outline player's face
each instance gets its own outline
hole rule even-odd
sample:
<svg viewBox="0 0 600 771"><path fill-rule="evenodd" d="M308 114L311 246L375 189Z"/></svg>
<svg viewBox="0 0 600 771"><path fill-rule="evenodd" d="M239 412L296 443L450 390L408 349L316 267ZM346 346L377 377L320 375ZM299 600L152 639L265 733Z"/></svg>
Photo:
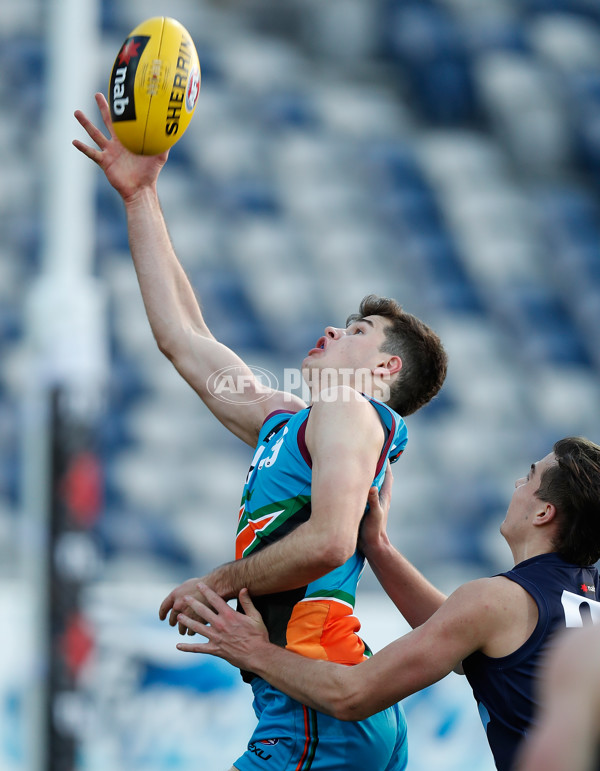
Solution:
<svg viewBox="0 0 600 771"><path fill-rule="evenodd" d="M537 513L544 510L546 502L540 500L536 494L540 485L542 475L547 468L557 463L554 453L550 453L544 459L532 464L526 476L517 479L515 483L515 489L504 520L501 526L501 533L506 537L513 536L525 530Z"/></svg>
<svg viewBox="0 0 600 771"><path fill-rule="evenodd" d="M326 327L324 334L316 343L314 348L309 351L302 364L303 369L315 369L349 370L356 371L364 368L371 370L383 364L389 355L381 352L381 348L385 341L385 329L389 322L381 316L369 316L351 323L347 328Z"/></svg>

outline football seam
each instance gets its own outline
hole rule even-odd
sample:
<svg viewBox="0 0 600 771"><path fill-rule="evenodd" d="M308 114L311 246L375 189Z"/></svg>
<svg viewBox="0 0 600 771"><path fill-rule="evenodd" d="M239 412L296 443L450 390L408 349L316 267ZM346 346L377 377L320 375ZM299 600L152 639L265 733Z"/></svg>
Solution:
<svg viewBox="0 0 600 771"><path fill-rule="evenodd" d="M150 119L152 107L153 94L151 94L146 115L146 120L144 126L143 136L142 139L141 154L145 154L146 144L146 136L148 125ZM158 60L162 62L161 56L162 52L162 44L164 36L165 25L166 17L162 17L160 39L158 47Z"/></svg>

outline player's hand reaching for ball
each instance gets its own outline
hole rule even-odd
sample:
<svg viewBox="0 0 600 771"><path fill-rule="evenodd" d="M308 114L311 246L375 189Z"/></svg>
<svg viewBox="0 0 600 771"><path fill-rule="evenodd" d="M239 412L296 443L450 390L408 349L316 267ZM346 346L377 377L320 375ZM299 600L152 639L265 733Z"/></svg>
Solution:
<svg viewBox="0 0 600 771"><path fill-rule="evenodd" d="M178 621L190 630L208 639L206 643L180 643L176 645L180 651L213 654L244 670L249 666L250 657L255 654L260 645L268 642L268 633L260 614L252 603L247 589L242 589L239 595L239 601L245 613L237 612L206 585L199 583L196 589L204 595L212 608L190 596L185 598L196 616L202 620L198 621L181 612L178 617Z"/></svg>
<svg viewBox="0 0 600 771"><path fill-rule="evenodd" d="M75 117L98 148L91 147L78 140L73 140L73 145L102 169L111 185L120 193L125 202L133 198L142 189L155 186L158 175L168 158L168 151L156 156L137 155L126 149L115 134L106 97L100 93L96 93L95 99L108 132L109 138L80 110L75 111Z"/></svg>

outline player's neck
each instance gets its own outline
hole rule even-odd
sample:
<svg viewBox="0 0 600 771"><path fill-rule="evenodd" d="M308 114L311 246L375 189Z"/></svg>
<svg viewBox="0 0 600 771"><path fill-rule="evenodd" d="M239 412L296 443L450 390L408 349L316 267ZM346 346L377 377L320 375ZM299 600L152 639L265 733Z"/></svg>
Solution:
<svg viewBox="0 0 600 771"><path fill-rule="evenodd" d="M516 565L539 555L553 552L554 550L551 545L546 541L542 542L532 542L516 545L518 546L510 546L513 557L514 563Z"/></svg>

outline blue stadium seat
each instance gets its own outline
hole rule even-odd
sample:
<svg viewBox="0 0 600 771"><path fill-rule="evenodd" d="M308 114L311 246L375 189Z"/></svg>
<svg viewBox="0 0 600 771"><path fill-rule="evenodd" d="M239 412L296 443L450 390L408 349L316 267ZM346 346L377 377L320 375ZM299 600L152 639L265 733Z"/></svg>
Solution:
<svg viewBox="0 0 600 771"><path fill-rule="evenodd" d="M435 307L442 308L447 312L470 313L483 313L484 309L477 290L467 274L448 235L429 233L421 239L421 257L428 274L428 278L435 302Z"/></svg>
<svg viewBox="0 0 600 771"><path fill-rule="evenodd" d="M392 59L397 62L410 86L413 103L420 109L422 116L433 124L448 125L461 125L478 119L478 112L469 56L461 29L454 18L439 7L428 3L399 1L387 3L385 14L385 32L387 43Z"/></svg>
<svg viewBox="0 0 600 771"><path fill-rule="evenodd" d="M405 187L407 188L385 192L380 195L375 203L375 207L383 216L385 221L394 230L399 228L408 229L416 233L431 234L439 233L443 228L440 218L440 214L432 193L424 187L420 188Z"/></svg>
<svg viewBox="0 0 600 771"><path fill-rule="evenodd" d="M40 125L47 103L46 74L46 59L45 40L42 35L22 35L17 37L6 39L0 49L0 71L2 72L3 90L6 89L12 113L19 116L21 130L26 133Z"/></svg>
<svg viewBox="0 0 600 771"><path fill-rule="evenodd" d="M281 213L281 208L278 198L277 191L267 179L247 176L224 181L218 191L219 198L218 203L229 216L235 216L240 214L269 215L275 216Z"/></svg>
<svg viewBox="0 0 600 771"><path fill-rule="evenodd" d="M476 57L486 52L497 50L510 51L525 54L530 52L530 45L527 34L527 29L520 20L491 15L491 18L476 19L465 23L463 33L466 45L471 57Z"/></svg>
<svg viewBox="0 0 600 771"><path fill-rule="evenodd" d="M553 242L566 248L594 249L594 245L600 244L600 208L597 201L585 188L565 185L561 187L551 187L536 196L536 200L541 211L545 232L551 235Z"/></svg>
<svg viewBox="0 0 600 771"><path fill-rule="evenodd" d="M32 275L37 269L39 264L42 239L42 223L40 214L32 207L32 211L25 210L18 214L11 217L9 221L3 222L3 236L6 240L7 246L11 247L25 266L27 271L31 271Z"/></svg>
<svg viewBox="0 0 600 771"><path fill-rule="evenodd" d="M562 298L544 286L521 284L507 289L505 296L504 313L504 321L521 344L526 357L533 361L572 366L593 367L592 361L584 340Z"/></svg>
<svg viewBox="0 0 600 771"><path fill-rule="evenodd" d="M198 569L186 544L177 539L168 521L149 517L145 514L127 507L127 502L120 502L115 498L94 527L94 531L106 559L120 555L129 557L151 555L168 564L177 564L182 570L194 572Z"/></svg>
<svg viewBox="0 0 600 771"><path fill-rule="evenodd" d="M8 303L4 302L0 307L0 345L7 343L13 343L17 342L21 339L24 332L24 322L22 310L16 303Z"/></svg>
<svg viewBox="0 0 600 771"><path fill-rule="evenodd" d="M3 451L0 461L0 498L5 498L14 508L19 504L21 488L21 478L22 468L20 456L15 447L14 451L8 450Z"/></svg>
<svg viewBox="0 0 600 771"><path fill-rule="evenodd" d="M321 123L316 108L310 96L306 91L278 88L268 92L260 98L258 107L261 119L268 130L274 131L290 129L312 131L321 128Z"/></svg>
<svg viewBox="0 0 600 771"><path fill-rule="evenodd" d="M591 20L600 23L600 8L594 0L522 0L521 6L524 14L549 13L565 13L577 15Z"/></svg>
<svg viewBox="0 0 600 771"><path fill-rule="evenodd" d="M211 328L218 339L237 350L261 350L269 347L260 322L248 297L239 273L230 270L206 273L205 269L195 281L195 271L190 273L191 283L203 287L203 309Z"/></svg>
<svg viewBox="0 0 600 771"><path fill-rule="evenodd" d="M211 693L215 691L230 690L237 682L238 675L233 668L227 666L217 660L212 660L207 657L200 657L202 661L197 661L195 656L193 661L184 666L169 666L163 663L143 659L139 664L140 668L140 688L146 688L167 687L189 689L203 693Z"/></svg>

